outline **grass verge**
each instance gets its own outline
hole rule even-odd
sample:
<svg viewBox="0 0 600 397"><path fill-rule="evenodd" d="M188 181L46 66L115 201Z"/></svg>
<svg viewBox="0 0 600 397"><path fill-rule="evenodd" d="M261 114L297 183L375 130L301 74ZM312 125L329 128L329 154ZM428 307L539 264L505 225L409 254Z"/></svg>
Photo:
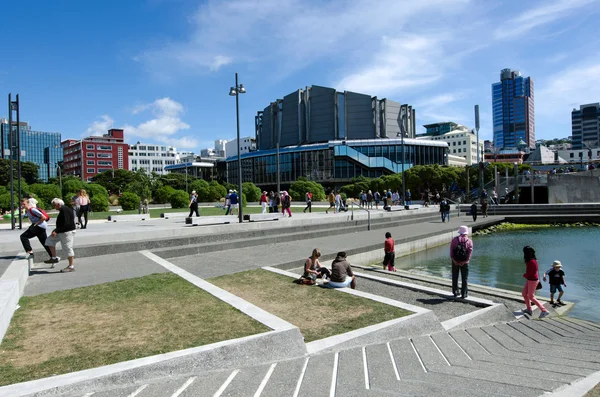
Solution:
<svg viewBox="0 0 600 397"><path fill-rule="evenodd" d="M600 397L600 384L597 384L594 388L587 393L585 397Z"/></svg>
<svg viewBox="0 0 600 397"><path fill-rule="evenodd" d="M0 346L0 386L86 369L250 335L268 331L268 328L174 274L164 273L81 288L22 298L3 342Z"/></svg>
<svg viewBox="0 0 600 397"><path fill-rule="evenodd" d="M219 277L208 280L212 283L297 326L305 338L306 343L408 315L412 312L368 299L315 286L305 286L292 283L292 278L264 270L258 269Z"/></svg>

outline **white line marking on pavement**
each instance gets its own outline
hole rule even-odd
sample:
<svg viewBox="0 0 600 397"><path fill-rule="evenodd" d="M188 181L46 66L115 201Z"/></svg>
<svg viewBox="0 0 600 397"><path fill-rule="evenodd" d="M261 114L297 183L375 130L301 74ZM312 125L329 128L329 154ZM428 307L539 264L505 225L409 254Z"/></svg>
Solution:
<svg viewBox="0 0 600 397"><path fill-rule="evenodd" d="M91 393L87 393L82 397L89 397L93 395L94 394L96 393L94 392L89 392Z"/></svg>
<svg viewBox="0 0 600 397"><path fill-rule="evenodd" d="M177 397L188 387L195 381L196 377L192 377L185 382L172 396L173 397Z"/></svg>
<svg viewBox="0 0 600 397"><path fill-rule="evenodd" d="M458 347L468 358L468 359L472 361L472 359L469 355L457 342L448 332L447 334L450 338Z"/></svg>
<svg viewBox="0 0 600 397"><path fill-rule="evenodd" d="M339 358L339 352L336 352L334 356L334 363L332 375L332 379L331 384L329 397L335 397L335 393L337 380L338 362Z"/></svg>
<svg viewBox="0 0 600 397"><path fill-rule="evenodd" d="M190 273L160 257L146 250L138 252L173 273L177 275L237 309L265 325L274 330L286 330L296 328L295 326L264 310L208 282L201 278Z"/></svg>
<svg viewBox="0 0 600 397"><path fill-rule="evenodd" d="M129 395L127 396L130 397L134 397L136 396L145 389L148 385L148 384L142 386Z"/></svg>
<svg viewBox="0 0 600 397"><path fill-rule="evenodd" d="M369 379L367 361L366 353L366 349L363 345L362 349L363 365L364 369L365 387L368 391L370 388Z"/></svg>
<svg viewBox="0 0 600 397"><path fill-rule="evenodd" d="M398 381L400 381L400 377L396 363L392 352L391 347L389 342L386 342L392 364L394 371L396 377Z"/></svg>
<svg viewBox="0 0 600 397"><path fill-rule="evenodd" d="M429 337L430 340L434 345L449 367L451 365L444 354L442 352L431 336L430 334Z"/></svg>
<svg viewBox="0 0 600 397"><path fill-rule="evenodd" d="M309 360L309 357L307 357L304 364L294 392L293 397L298 397L299 392L301 387L302 382L307 368Z"/></svg>
<svg viewBox="0 0 600 397"><path fill-rule="evenodd" d="M262 381L254 396L255 397L260 397L261 394L269 380L277 364L278 363L273 363L270 367L268 371Z"/></svg>
<svg viewBox="0 0 600 397"><path fill-rule="evenodd" d="M416 349L412 340L413 339L409 339L410 342L414 352L416 355L425 373L427 373L427 370L421 358Z"/></svg>
<svg viewBox="0 0 600 397"><path fill-rule="evenodd" d="M213 396L214 397L220 397L221 395L239 372L241 370L237 369L233 371L224 383L217 391Z"/></svg>

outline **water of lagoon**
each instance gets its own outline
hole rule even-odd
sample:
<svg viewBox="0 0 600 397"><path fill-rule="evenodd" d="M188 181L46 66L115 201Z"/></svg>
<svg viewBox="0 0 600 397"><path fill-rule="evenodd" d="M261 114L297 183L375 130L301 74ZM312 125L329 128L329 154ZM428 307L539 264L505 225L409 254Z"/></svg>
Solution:
<svg viewBox="0 0 600 397"><path fill-rule="evenodd" d="M474 237L474 251L469 268L469 283L478 284L521 292L525 280L522 276L525 270L522 249L525 245L531 245L536 251L541 277L555 259L562 261L566 285L563 300L576 303L569 314L574 317L600 322L600 265L600 227L580 227L556 228L541 228L501 232L488 235ZM451 265L449 257L449 245L445 245L396 259L396 267L400 269L451 279ZM545 287L536 294L549 298L549 283L543 283Z"/></svg>

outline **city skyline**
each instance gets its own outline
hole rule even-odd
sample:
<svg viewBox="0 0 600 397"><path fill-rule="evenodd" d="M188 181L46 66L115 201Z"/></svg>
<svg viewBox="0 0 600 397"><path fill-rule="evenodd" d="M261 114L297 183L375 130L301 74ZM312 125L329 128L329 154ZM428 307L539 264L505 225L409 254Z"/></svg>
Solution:
<svg viewBox="0 0 600 397"><path fill-rule="evenodd" d="M600 9L598 0L562 0L529 2L525 8L515 1L490 4L473 0L432 0L419 2L383 1L375 4L365 1L304 2L235 0L226 2L180 0L176 1L148 0L125 3L105 2L101 9L81 2L41 3L33 8L11 2L4 28L8 31L19 31L3 48L7 54L20 54L26 48L29 56L18 56L0 66L0 83L6 93L21 94L21 118L42 130L61 132L63 140L103 134L110 128L124 128L129 143L138 141L176 146L180 150L196 150L212 146L215 139L232 139L235 135L235 103L228 95L236 70L249 93L240 98L241 136L254 136L254 115L271 101L297 89L319 84L414 105L419 133L424 124L453 121L473 128L473 104L481 105L481 139L492 139L492 102L490 85L498 80L498 71L504 68L519 70L536 81L536 140L571 135L571 111L583 104L600 102L600 63L597 55L584 50L596 39L593 19ZM22 29L21 21L27 19L30 29ZM7 117L5 105L0 117Z"/></svg>

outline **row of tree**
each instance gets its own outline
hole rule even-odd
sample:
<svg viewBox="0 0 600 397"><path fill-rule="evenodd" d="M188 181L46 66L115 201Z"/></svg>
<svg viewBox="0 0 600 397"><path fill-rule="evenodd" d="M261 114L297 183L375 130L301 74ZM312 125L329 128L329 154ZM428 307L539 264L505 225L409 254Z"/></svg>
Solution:
<svg viewBox="0 0 600 397"><path fill-rule="evenodd" d="M48 184L38 183L37 165L23 162L22 169L21 189L24 195L33 194L39 201L42 208L49 209L52 198L61 197L69 203L79 190L85 189L90 197L93 211L106 211L110 205L120 205L126 210L138 208L141 202L170 203L173 208L185 208L189 202L189 192L197 191L199 202L217 202L224 198L228 191L238 188L229 183L221 184L216 181L209 182L182 174L174 173L166 175L150 174L143 170L133 171L118 169L101 173L92 178L92 183L87 183L74 176L63 176L61 182L56 178L51 178ZM465 192L468 186L475 187L478 183L478 166L460 168L436 165L415 166L406 171L406 188L417 194L428 189L432 192L456 193ZM402 174L394 174L371 179L360 176L340 189L343 195L357 198L361 191L383 192L385 190L402 191ZM326 195L334 186L326 188L318 183L301 178L289 186L289 193L295 201L303 201L307 191L312 192L314 201L325 201ZM0 159L0 209L10 209L10 195L8 191L8 185L10 177L8 161ZM263 191L252 182L244 182L242 202L258 202ZM484 169L484 180L489 181L493 178L493 170L495 164L501 176L507 168L511 176L514 171L513 165L505 163L488 164ZM527 165L519 165L519 172L531 167Z"/></svg>

